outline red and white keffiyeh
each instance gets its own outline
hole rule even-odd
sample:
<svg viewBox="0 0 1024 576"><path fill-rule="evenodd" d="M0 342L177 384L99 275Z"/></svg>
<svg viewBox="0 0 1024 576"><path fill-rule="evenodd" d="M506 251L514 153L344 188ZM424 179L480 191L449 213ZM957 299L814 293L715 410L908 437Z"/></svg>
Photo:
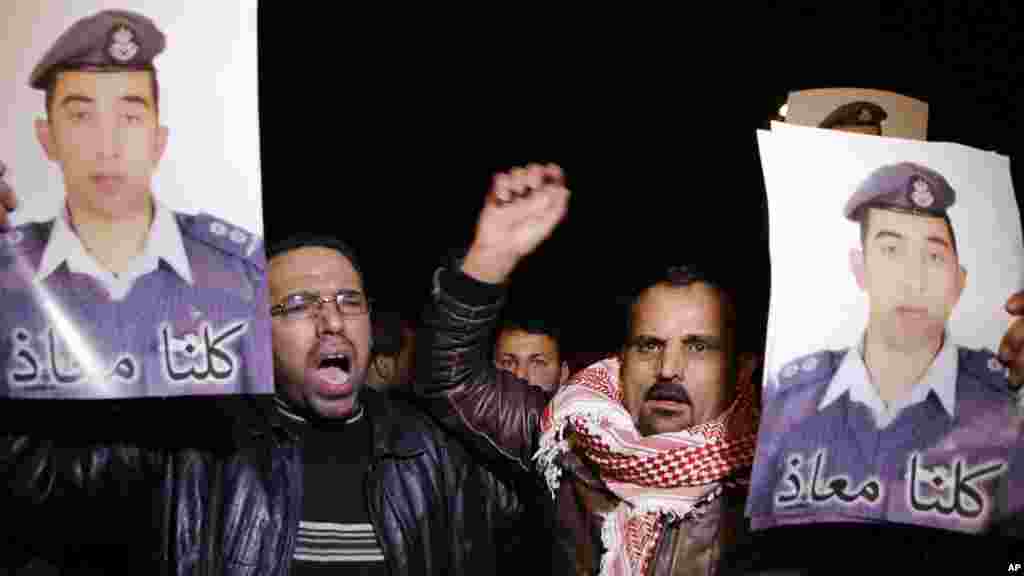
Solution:
<svg viewBox="0 0 1024 576"><path fill-rule="evenodd" d="M622 500L611 513L604 515L602 538L606 552L601 561L601 576L632 576L646 573L662 528L672 518L685 518L699 514L705 504L721 494L721 481L752 465L756 440L757 416L751 383L738 392L732 405L716 419L683 431L642 437L637 430L632 417L624 407L619 383L620 363L613 357L591 365L577 374L559 391L546 408L542 418L540 448L534 457L554 496L561 478L560 456L572 448L584 459L596 464L607 487Z"/></svg>

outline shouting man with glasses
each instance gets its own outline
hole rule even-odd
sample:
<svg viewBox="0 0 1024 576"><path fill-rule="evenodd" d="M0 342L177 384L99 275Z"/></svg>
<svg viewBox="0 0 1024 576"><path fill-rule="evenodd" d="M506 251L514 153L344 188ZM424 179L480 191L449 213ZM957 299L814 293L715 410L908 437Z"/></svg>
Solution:
<svg viewBox="0 0 1024 576"><path fill-rule="evenodd" d="M450 443L425 415L366 386L372 347L371 300L366 294L358 261L350 247L332 238L299 235L272 246L268 252L268 281L270 289L277 415L283 428L300 449L293 463L301 465L301 497L288 508L298 531L286 530L284 542L296 542L290 554L293 575L325 568L361 569L363 574L431 574L496 573L498 530L514 530L515 523L501 524L519 515L519 504L512 492L469 458L459 445Z"/></svg>
<svg viewBox="0 0 1024 576"><path fill-rule="evenodd" d="M364 294L361 280L350 251L338 244L334 247L311 245L291 250L275 260L269 271L273 305L271 310L274 338L275 380L278 384L279 402L287 414L304 413L311 417L329 419L344 417L357 418L363 413L357 399L366 379L370 360L371 338L368 297Z"/></svg>

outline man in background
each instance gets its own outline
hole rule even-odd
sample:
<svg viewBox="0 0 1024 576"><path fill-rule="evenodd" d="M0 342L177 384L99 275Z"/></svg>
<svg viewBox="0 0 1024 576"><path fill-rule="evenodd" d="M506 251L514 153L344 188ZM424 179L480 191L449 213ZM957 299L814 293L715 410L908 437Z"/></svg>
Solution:
<svg viewBox="0 0 1024 576"><path fill-rule="evenodd" d="M367 383L371 388L387 394L408 395L411 391L411 384L415 374L416 356L415 352L416 332L415 324L398 309L383 309L375 307L373 318L373 338L372 357Z"/></svg>
<svg viewBox="0 0 1024 576"><path fill-rule="evenodd" d="M517 379L524 380L530 385L552 393L569 378L569 365L562 353L561 332L552 320L516 315L505 317L497 334L494 352L494 363L500 369L513 373Z"/></svg>

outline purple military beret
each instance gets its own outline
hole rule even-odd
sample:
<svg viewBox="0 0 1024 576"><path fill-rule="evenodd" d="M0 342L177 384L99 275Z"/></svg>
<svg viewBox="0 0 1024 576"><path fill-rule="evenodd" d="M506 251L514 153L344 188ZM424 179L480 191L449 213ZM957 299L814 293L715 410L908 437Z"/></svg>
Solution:
<svg viewBox="0 0 1024 576"><path fill-rule="evenodd" d="M29 79L29 86L44 91L52 74L59 71L89 67L108 68L151 69L153 59L165 49L166 37L150 19L138 13L121 10L106 10L80 20L62 34L34 68Z"/></svg>
<svg viewBox="0 0 1024 576"><path fill-rule="evenodd" d="M845 206L844 214L848 219L856 221L862 208L872 207L893 209L916 212L937 217L945 216L947 210L955 201L955 191L941 174L924 166L908 162L883 166L873 171L858 187Z"/></svg>

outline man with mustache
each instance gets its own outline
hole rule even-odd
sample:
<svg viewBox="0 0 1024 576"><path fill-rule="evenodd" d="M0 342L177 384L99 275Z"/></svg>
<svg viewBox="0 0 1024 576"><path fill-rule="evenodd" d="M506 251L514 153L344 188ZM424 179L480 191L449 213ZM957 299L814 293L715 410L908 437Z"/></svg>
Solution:
<svg viewBox="0 0 1024 576"><path fill-rule="evenodd" d="M65 190L63 207L53 220L22 224L0 243L0 271L4 276L0 322L0 395L30 398L92 398L269 392L271 366L263 246L259 236L210 216L174 213L152 191L152 179L168 143L168 128L160 124L159 87L154 59L163 52L167 39L152 20L133 11L107 10L77 21L58 38L32 71L29 86L45 93L45 118L35 119L35 135L46 157L61 169Z"/></svg>
<svg viewBox="0 0 1024 576"><path fill-rule="evenodd" d="M861 248L850 252L850 263L855 279L869 299L869 318L863 336L852 349L816 353L786 364L767 393L748 510L754 528L817 522L887 522L928 526L969 533L1021 534L1018 517L1024 510L1024 440L1021 435L1024 418L1015 406L1020 377L1020 320L1006 334L999 359L989 351L957 347L946 326L967 282L967 271L960 263L955 232L946 210L955 202L955 192L940 173L919 164L906 162L879 167L863 181L845 206L845 216L861 227ZM1009 304L1019 306L1019 294Z"/></svg>
<svg viewBox="0 0 1024 576"><path fill-rule="evenodd" d="M678 266L645 284L630 306L628 336L618 356L596 363L573 377L554 397L490 363L487 347L503 304L506 282L517 264L551 234L566 212L568 193L560 167L533 165L497 175L478 222L475 238L465 258L435 274L434 297L419 338L430 350L432 380L417 382L417 392L445 426L475 449L479 458L496 466L534 472L532 491L538 493L552 539L551 574L672 574L716 572L750 556L734 553L743 544L743 484L753 458L755 417L752 405L752 374L758 361L737 323L738 300L727 275Z"/></svg>

